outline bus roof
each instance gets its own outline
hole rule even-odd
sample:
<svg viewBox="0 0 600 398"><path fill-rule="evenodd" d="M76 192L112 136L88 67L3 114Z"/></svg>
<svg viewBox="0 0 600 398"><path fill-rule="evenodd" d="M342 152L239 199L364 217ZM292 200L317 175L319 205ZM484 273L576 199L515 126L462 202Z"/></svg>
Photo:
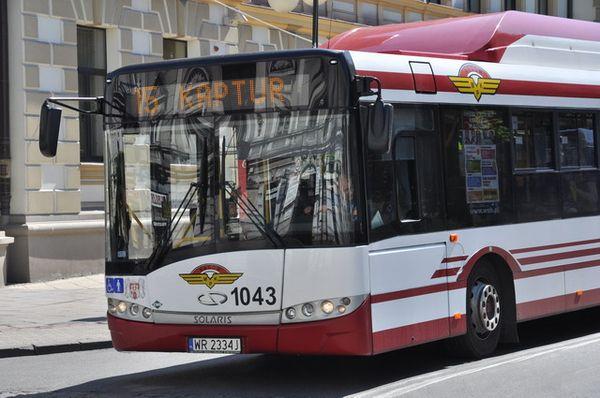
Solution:
<svg viewBox="0 0 600 398"><path fill-rule="evenodd" d="M514 11L435 20L420 22L358 28L338 35L322 46L322 48L396 54L428 56L500 63L542 65L575 69L600 70L600 24L596 23Z"/></svg>

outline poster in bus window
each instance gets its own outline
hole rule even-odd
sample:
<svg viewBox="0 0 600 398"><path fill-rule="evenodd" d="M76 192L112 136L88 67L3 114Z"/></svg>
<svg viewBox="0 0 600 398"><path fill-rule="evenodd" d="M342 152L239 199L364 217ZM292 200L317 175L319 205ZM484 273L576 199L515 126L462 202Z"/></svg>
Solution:
<svg viewBox="0 0 600 398"><path fill-rule="evenodd" d="M464 147L464 153L466 188L466 199L470 207L471 214L492 214L499 212L499 185L497 165L495 139L496 133L493 127L493 118L497 118L495 112L491 111L464 112L462 136Z"/></svg>

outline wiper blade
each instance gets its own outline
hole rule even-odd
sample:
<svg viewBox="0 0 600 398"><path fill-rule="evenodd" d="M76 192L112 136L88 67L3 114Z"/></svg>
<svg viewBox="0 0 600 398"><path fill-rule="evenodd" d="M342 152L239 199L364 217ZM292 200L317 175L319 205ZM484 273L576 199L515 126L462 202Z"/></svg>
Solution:
<svg viewBox="0 0 600 398"><path fill-rule="evenodd" d="M194 197L194 196L203 185L195 182L192 182L179 206L171 218L168 230L164 231L157 245L147 260L146 267L150 271L159 260L160 262L169 251L171 239L185 211L189 206Z"/></svg>
<svg viewBox="0 0 600 398"><path fill-rule="evenodd" d="M274 229L272 225L265 220L263 216L249 199L239 194L239 192L228 182L224 182L224 188L227 193L235 199L237 205L241 207L255 227L274 244L276 248L285 248L285 243L283 237Z"/></svg>
<svg viewBox="0 0 600 398"><path fill-rule="evenodd" d="M220 185L229 195L235 199L236 203L246 214L250 220L261 234L269 239L276 248L285 248L285 242L279 233L275 230L271 224L267 222L263 216L253 203L246 197L243 197L231 184L231 183L225 180L225 159L227 148L225 136L223 137L221 146L222 150L221 154L220 175ZM222 206L224 214L224 220L227 220L228 216L226 212L227 207L225 201L225 195L222 195Z"/></svg>

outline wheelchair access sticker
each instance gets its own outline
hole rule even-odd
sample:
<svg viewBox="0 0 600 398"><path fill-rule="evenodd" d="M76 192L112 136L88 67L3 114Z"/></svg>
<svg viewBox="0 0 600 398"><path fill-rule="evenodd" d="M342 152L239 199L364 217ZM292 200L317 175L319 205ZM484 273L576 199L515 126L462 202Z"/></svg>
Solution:
<svg viewBox="0 0 600 398"><path fill-rule="evenodd" d="M124 293L124 282L123 278L106 278L106 293Z"/></svg>

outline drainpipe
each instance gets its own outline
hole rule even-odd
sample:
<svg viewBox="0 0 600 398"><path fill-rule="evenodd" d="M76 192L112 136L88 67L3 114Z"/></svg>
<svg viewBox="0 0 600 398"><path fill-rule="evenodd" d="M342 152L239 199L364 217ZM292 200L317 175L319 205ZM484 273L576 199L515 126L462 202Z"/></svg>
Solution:
<svg viewBox="0 0 600 398"><path fill-rule="evenodd" d="M10 143L9 120L9 96L8 65L8 28L7 1L0 1L0 211L2 224L6 225L8 222L10 211L11 188L10 187Z"/></svg>

